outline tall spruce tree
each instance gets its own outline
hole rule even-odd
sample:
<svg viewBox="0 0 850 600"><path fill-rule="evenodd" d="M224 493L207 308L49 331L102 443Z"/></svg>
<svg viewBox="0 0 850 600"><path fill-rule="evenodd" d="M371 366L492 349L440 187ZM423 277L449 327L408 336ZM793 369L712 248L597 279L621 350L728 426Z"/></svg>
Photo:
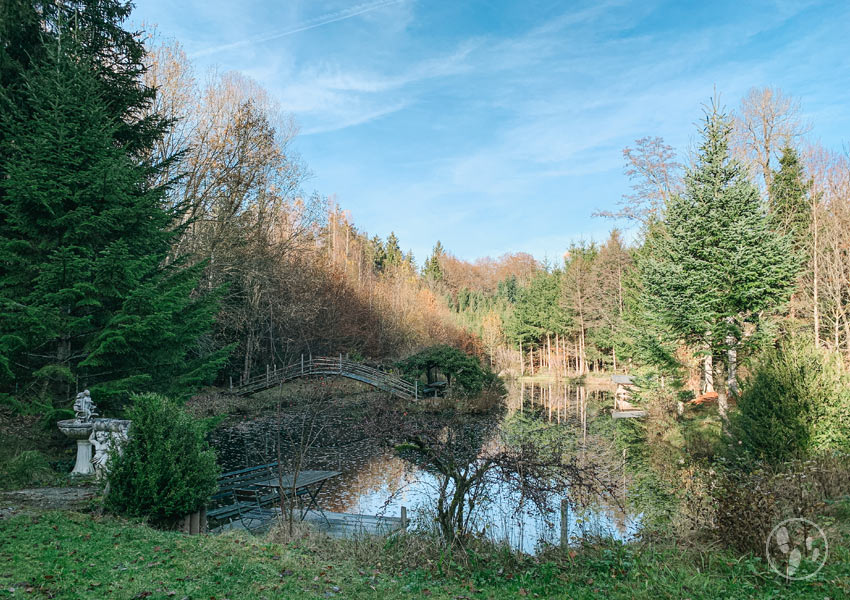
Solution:
<svg viewBox="0 0 850 600"><path fill-rule="evenodd" d="M703 139L695 165L687 171L683 193L671 197L662 225L653 230L647 239L648 251L639 265L647 305L682 339L695 346L704 348L711 355L724 357L714 365L725 370L727 389L737 391L737 354L743 343L745 323L757 325L763 315L789 299L800 261L793 251L790 238L776 231L755 187L747 178L743 167L729 156L730 121L714 105L706 114L702 135ZM721 385L721 415L726 417L726 390Z"/></svg>
<svg viewBox="0 0 850 600"><path fill-rule="evenodd" d="M808 198L813 182L805 177L803 166L795 149L790 146L784 146L779 162L780 166L779 170L774 172L769 190L770 206L776 224L782 232L790 234L797 249L801 250L805 245L811 221L811 206Z"/></svg>
<svg viewBox="0 0 850 600"><path fill-rule="evenodd" d="M0 351L6 362L0 373L0 390L69 400L78 386L91 386L100 403L125 397L131 392L155 390L179 394L209 378L223 358L222 353L203 354L198 350L198 339L210 326L215 308L214 297L192 298L199 269L181 269L179 261L168 260L174 216L163 208L164 190L148 185L155 166L144 163L145 150L161 130L159 118L140 121L136 117L150 95L131 74L141 72L127 65L142 56L131 51L120 54L127 63L117 65L98 62L111 55L104 40L114 36L115 21L124 18L118 2L94 2L90 5L116 9L99 14L112 25L97 24L95 19L58 20L42 31L43 57L21 69L15 82L0 89L3 123L0 139L0 321ZM81 20L88 27L101 26L100 32L80 27ZM110 65L124 74L110 72Z"/></svg>
<svg viewBox="0 0 850 600"><path fill-rule="evenodd" d="M541 271L529 282L528 286L519 288L514 309L506 325L506 333L511 340L525 348L538 346L548 335L564 334L571 321L561 305L562 271L551 272Z"/></svg>
<svg viewBox="0 0 850 600"><path fill-rule="evenodd" d="M445 251L440 241L437 241L433 249L431 256L426 259L424 264L422 273L424 278L430 282L437 282L442 280L443 276L441 261Z"/></svg>

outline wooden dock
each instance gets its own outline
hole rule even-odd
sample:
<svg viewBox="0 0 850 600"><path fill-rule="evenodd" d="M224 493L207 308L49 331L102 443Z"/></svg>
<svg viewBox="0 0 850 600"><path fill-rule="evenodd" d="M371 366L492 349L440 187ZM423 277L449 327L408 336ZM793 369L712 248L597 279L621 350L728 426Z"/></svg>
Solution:
<svg viewBox="0 0 850 600"><path fill-rule="evenodd" d="M322 512L311 510L305 514L304 522L308 523L317 530L322 531L333 537L342 538L350 538L362 535L387 535L406 528L406 517L395 517L340 513L326 511ZM275 508L253 510L250 519L238 519L214 529L211 533L217 533L236 530L249 530L253 532L268 531L280 517L280 509Z"/></svg>
<svg viewBox="0 0 850 600"><path fill-rule="evenodd" d="M611 414L613 419L630 418L642 418L647 416L647 411L633 405L630 401L635 384L633 376L627 375L618 375L616 374L611 376L612 383L616 383L617 387L614 396L614 406Z"/></svg>
<svg viewBox="0 0 850 600"><path fill-rule="evenodd" d="M642 410L629 410L621 411L614 410L612 413L612 418L616 419L625 418L639 418L646 417L648 411Z"/></svg>

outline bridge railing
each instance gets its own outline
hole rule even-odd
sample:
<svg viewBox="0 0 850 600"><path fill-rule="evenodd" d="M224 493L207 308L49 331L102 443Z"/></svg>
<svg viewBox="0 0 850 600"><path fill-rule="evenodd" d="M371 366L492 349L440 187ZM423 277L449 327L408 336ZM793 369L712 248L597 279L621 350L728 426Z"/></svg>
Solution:
<svg viewBox="0 0 850 600"><path fill-rule="evenodd" d="M360 363L339 357L311 357L305 360L303 356L300 361L281 368L267 369L265 374L261 374L244 381L238 386L231 386L231 392L237 395L245 395L266 389L297 377L317 375L340 375L364 382L378 388L399 396L414 398L418 397L418 386L407 381L397 376Z"/></svg>

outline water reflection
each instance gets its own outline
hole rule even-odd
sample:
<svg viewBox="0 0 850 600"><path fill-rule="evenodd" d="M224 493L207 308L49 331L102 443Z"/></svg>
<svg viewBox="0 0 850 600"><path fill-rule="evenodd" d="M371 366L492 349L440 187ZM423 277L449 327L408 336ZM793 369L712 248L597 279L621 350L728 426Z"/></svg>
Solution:
<svg viewBox="0 0 850 600"><path fill-rule="evenodd" d="M306 469L330 469L342 471L342 475L327 482L320 495L320 503L327 511L399 517L401 507L406 506L413 514L431 505L436 495L437 478L400 458L376 440L366 438L360 426L343 411L326 416L329 422L319 444L308 452ZM608 412L612 399L609 390L588 388L558 381L537 382L513 381L508 384L507 410L500 425L503 431L519 420L557 429L557 435L569 436L573 450L582 462L601 465L602 475L614 482L623 482L622 463L613 441L613 426ZM540 540L558 544L561 524L560 497L551 498L550 509L541 513L533 506L523 505L520 496L505 484L495 481L486 490L490 501L483 505L475 520L476 528L495 539L508 541L513 548L529 552L534 550ZM212 444L218 449L222 468L226 471L275 461L278 420L274 414L215 430L211 437ZM573 539L590 533L627 538L636 532L636 523L614 503L584 498L587 508L580 512L568 511L568 532ZM429 526L426 517L421 524Z"/></svg>

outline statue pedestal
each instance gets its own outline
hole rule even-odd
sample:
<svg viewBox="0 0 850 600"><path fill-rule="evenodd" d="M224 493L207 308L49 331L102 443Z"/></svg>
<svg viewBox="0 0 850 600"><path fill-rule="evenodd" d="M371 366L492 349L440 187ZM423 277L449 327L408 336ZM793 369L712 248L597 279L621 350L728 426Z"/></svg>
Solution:
<svg viewBox="0 0 850 600"><path fill-rule="evenodd" d="M91 460L92 456L92 446L89 440L93 427L92 422L83 422L76 420L71 419L67 420L59 421L58 426L64 435L77 441L77 448L76 463L72 472L73 474L84 475L92 475L94 471Z"/></svg>
<svg viewBox="0 0 850 600"><path fill-rule="evenodd" d="M72 471L72 474L84 475L90 475L94 473L94 469L91 462L92 456L92 446L88 439L77 439L77 446L76 463Z"/></svg>

